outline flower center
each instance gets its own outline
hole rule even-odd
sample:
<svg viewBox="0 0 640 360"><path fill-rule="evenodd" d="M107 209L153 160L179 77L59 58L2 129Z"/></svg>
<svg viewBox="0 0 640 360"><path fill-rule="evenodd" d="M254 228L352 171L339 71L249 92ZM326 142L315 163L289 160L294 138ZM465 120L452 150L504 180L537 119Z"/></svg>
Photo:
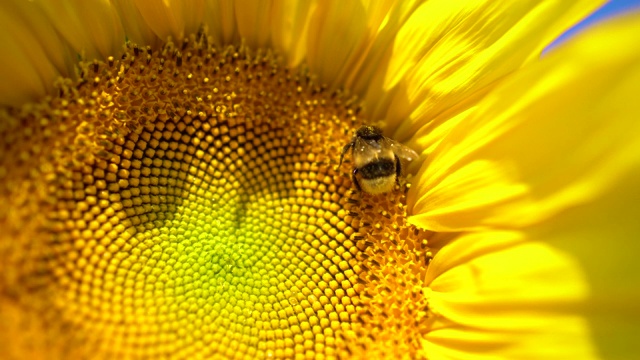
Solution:
<svg viewBox="0 0 640 360"><path fill-rule="evenodd" d="M1 114L0 200L10 206L0 212L2 261L11 270L2 275L2 302L10 302L22 318L9 327L22 332L26 318L49 348L78 356L191 358L195 355L258 358L301 354L349 357L363 351L379 356L414 354L420 347L420 338L428 329L428 312L423 281L430 257L426 234L406 224L404 185L385 195L357 194L349 178L351 162L337 166L342 146L349 141L354 129L363 124L353 100L340 92L329 92L316 85L303 70L282 68L274 55L241 47L214 48L199 34L178 45L169 42L157 50L130 46L122 58L83 64L80 82L61 81L58 96Z"/></svg>

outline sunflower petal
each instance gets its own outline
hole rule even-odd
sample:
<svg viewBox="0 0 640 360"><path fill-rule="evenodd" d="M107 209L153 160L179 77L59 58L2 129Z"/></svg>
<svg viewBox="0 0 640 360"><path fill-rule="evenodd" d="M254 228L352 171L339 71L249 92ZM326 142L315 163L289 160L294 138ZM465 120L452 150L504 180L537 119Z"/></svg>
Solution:
<svg viewBox="0 0 640 360"><path fill-rule="evenodd" d="M465 358L472 354L476 358L516 358L520 359L557 358L594 358L595 352L590 342L588 324L575 309L588 295L587 282L578 265L571 257L541 242L523 241L525 235L515 232L485 232L464 235L444 247L434 258L427 273L429 305L434 315L434 327L422 343L426 354L433 358Z"/></svg>
<svg viewBox="0 0 640 360"><path fill-rule="evenodd" d="M165 40L169 37L180 40L189 34L197 32L200 26L202 25L205 6L204 0L183 1L165 0L161 2L144 0L135 0L136 6L145 22L158 38Z"/></svg>
<svg viewBox="0 0 640 360"><path fill-rule="evenodd" d="M36 99L52 89L52 81L64 68L65 61L63 57L49 59L50 54L61 54L65 46L58 37L50 35L54 33L52 26L46 21L46 17L36 5L26 2L8 2L3 4L0 13L0 22L4 27L0 34L0 41L3 45L3 56L0 56L0 97L2 105L17 105L27 101ZM37 33L41 33L47 39L43 42Z"/></svg>
<svg viewBox="0 0 640 360"><path fill-rule="evenodd" d="M238 29L241 38L248 46L254 49L272 47L281 54L285 55L287 61L290 66L298 66L306 56L306 48L310 25L310 19L318 6L318 1L309 1L279 0L277 1L243 1L235 2L235 12Z"/></svg>
<svg viewBox="0 0 640 360"><path fill-rule="evenodd" d="M233 0L207 0L205 3L207 16L205 16L204 22L208 27L209 33L213 38L215 43L219 45L224 45L233 43L238 41L239 38L236 21L235 8Z"/></svg>
<svg viewBox="0 0 640 360"><path fill-rule="evenodd" d="M635 167L617 178L598 198L587 204L568 209L554 216L552 221L546 221L527 229L527 237L533 239L541 239L559 249L572 254L577 260L588 278L591 294L583 309L593 331L595 341L604 359L626 359L634 356L637 352L637 336L640 332L640 311L638 307L640 300L640 272L637 256L640 252L640 222L637 217L640 212L640 162L636 162ZM631 150L637 155L639 150Z"/></svg>
<svg viewBox="0 0 640 360"><path fill-rule="evenodd" d="M274 49L287 56L289 66L294 67L299 65L303 60L306 55L306 42L309 32L310 19L318 5L318 1L308 1L283 0L274 2L271 14L271 39Z"/></svg>
<svg viewBox="0 0 640 360"><path fill-rule="evenodd" d="M113 54L116 50L121 48L124 37L124 33L119 16L109 1L105 0L89 2L78 0L63 3L51 2L43 2L39 3L57 31L66 42L78 53L87 59L105 58Z"/></svg>
<svg viewBox="0 0 640 360"><path fill-rule="evenodd" d="M2 42L4 50L0 65L3 80L0 90L3 105L19 105L26 101L36 99L52 91L54 79L60 75L68 77L73 75L73 70L79 58L102 58L112 54L121 47L124 36L122 27L117 14L107 1L100 1L88 3L83 1L75 1L67 3L47 2L10 1L3 4L0 10L0 21L3 25Z"/></svg>
<svg viewBox="0 0 640 360"><path fill-rule="evenodd" d="M616 183L617 179L640 165L640 124L637 120L640 114L635 102L640 82L640 50L635 37L640 30L637 16L585 34L579 41L558 51L515 76L485 99L472 114L464 118L433 152L428 163L424 164L418 175L417 185L410 191L408 203L414 215L409 222L428 229L446 231L462 231L476 229L522 227L549 219L564 209L591 201Z"/></svg>
<svg viewBox="0 0 640 360"><path fill-rule="evenodd" d="M424 1L418 0L399 1L389 0L380 1L362 0L357 2L322 1L311 19L307 44L307 58L312 72L319 75L320 80L335 88L345 88L360 96L372 98L366 94L372 91L380 96L385 72L391 54L387 51L395 41L399 30L415 10ZM369 105L373 105L374 109L364 109L371 119L375 119L376 110L386 105L378 101L383 99L378 98L374 101L363 101ZM384 127L384 121L379 124Z"/></svg>
<svg viewBox="0 0 640 360"><path fill-rule="evenodd" d="M422 142L430 144L438 142L445 131L434 131L438 126L448 127L447 120L472 106L503 77L511 73L533 58L537 58L543 48L562 32L595 9L602 1L565 2L561 1L521 1L517 3L473 0L452 2L445 0L424 2L409 18L397 35L395 43L389 49L389 61L382 89L373 89L367 96L367 102L389 104L374 114L374 118L385 118L390 129L396 129L394 137L398 139L425 138Z"/></svg>
<svg viewBox="0 0 640 360"><path fill-rule="evenodd" d="M270 28L272 19L271 16L265 16L265 14L271 14L272 9L272 5L271 1L263 0L237 0L235 6L236 19L239 32L242 38L250 48L263 48L267 46L270 39Z"/></svg>
<svg viewBox="0 0 640 360"><path fill-rule="evenodd" d="M359 52L366 46L366 41L369 28L366 9L363 3L356 1L343 2L331 0L320 2L318 6L310 20L307 50L307 59L309 66L322 82L328 83L333 86L344 82L344 77L339 76L349 68L349 63L359 56Z"/></svg>
<svg viewBox="0 0 640 360"><path fill-rule="evenodd" d="M126 38L131 41L137 44L143 44L151 46L158 45L165 41L166 38L162 39L158 38L154 32L145 21L141 13L135 3L129 0L112 0L112 4L119 15L124 29ZM119 38L121 46L123 41Z"/></svg>
<svg viewBox="0 0 640 360"><path fill-rule="evenodd" d="M417 224L458 231L459 229L519 228L518 232L482 232L449 241L435 257L427 275L432 299L430 304L440 321L424 343L429 352L455 358L461 346L496 346L495 340L510 333L523 338L497 345L500 350L520 351L519 342L526 344L533 338L540 349L554 349L553 339L571 339L570 346L553 351L566 358L585 358L594 352L582 343L587 326L598 355L608 359L633 357L636 351L636 336L640 332L640 283L636 254L640 253L640 126L637 123L638 111L633 100L640 84L640 49L635 44L635 34L640 30L637 14L584 35L587 39L568 45L491 95L487 104L480 105L479 113L462 122L436 150L431 166L436 170L422 169L421 177L432 183L436 200L447 178L463 179L448 190L463 192L441 201L428 212L435 214L412 219ZM459 215L449 221L444 209L462 202ZM508 318L522 316L517 327L508 331ZM452 167L438 170L440 156L447 157ZM506 352L506 358L523 358L525 354ZM536 313L538 318L522 318L528 311ZM539 329L553 329L553 338ZM502 180L482 177L503 174ZM522 186L526 192L508 191ZM506 334L490 338L487 333ZM537 354L534 357L547 357L553 354ZM581 351L572 355L569 350Z"/></svg>

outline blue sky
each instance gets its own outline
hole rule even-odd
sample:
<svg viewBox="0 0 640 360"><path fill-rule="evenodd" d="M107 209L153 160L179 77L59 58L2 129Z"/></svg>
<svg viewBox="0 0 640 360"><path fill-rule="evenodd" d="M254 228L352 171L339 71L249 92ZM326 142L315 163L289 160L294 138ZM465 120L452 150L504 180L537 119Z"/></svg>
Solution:
<svg viewBox="0 0 640 360"><path fill-rule="evenodd" d="M544 51L546 51L565 40L573 36L593 24L626 12L635 11L640 11L640 0L610 0L610 1L582 22L571 29L561 36Z"/></svg>

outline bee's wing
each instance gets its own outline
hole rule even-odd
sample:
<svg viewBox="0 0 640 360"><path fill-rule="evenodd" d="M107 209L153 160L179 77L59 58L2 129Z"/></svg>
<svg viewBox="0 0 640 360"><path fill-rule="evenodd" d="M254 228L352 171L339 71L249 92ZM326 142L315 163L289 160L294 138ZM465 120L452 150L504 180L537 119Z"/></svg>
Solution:
<svg viewBox="0 0 640 360"><path fill-rule="evenodd" d="M388 138L384 138L386 145L393 150L393 151L398 157L410 162L418 158L419 154L415 151L408 147L392 139Z"/></svg>
<svg viewBox="0 0 640 360"><path fill-rule="evenodd" d="M369 157L372 156L377 157L377 154L382 151L382 146L379 142L364 139L360 138L356 138L354 143L353 150L354 157L365 156Z"/></svg>

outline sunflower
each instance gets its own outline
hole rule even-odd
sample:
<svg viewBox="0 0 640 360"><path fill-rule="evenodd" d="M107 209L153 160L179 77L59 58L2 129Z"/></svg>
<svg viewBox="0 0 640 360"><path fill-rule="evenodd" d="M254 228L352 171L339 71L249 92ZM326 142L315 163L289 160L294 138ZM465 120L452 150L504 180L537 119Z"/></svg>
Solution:
<svg viewBox="0 0 640 360"><path fill-rule="evenodd" d="M423 2L135 1L45 3L14 1L1 5L3 45L0 123L0 348L1 358L472 358L627 358L634 353L634 335L640 330L637 268L640 156L635 98L640 82L639 20L635 14L599 27L540 59L540 51L562 32L599 6L599 2L524 1L508 5L490 1L434 1ZM386 135L419 152L420 158L408 165L392 192L374 195L357 191L349 176L354 163L339 164L340 152L361 125L378 125Z"/></svg>

